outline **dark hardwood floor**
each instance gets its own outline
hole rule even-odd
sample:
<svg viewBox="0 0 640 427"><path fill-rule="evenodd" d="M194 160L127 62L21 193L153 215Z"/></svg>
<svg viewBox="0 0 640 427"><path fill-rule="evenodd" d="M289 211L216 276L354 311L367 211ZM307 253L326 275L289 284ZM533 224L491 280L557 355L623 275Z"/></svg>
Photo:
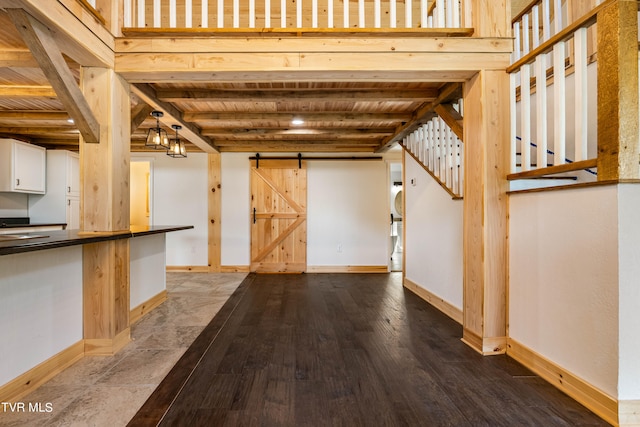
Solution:
<svg viewBox="0 0 640 427"><path fill-rule="evenodd" d="M132 420L130 426L164 425L169 426L571 426L599 426L608 424L507 356L483 357L461 342L462 327L402 287L400 274L336 274L252 275L245 280Z"/></svg>

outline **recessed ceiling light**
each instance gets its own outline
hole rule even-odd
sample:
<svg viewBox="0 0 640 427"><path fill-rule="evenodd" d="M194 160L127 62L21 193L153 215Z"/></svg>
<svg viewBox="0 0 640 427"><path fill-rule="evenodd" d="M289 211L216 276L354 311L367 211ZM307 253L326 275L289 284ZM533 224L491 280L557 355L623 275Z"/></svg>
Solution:
<svg viewBox="0 0 640 427"><path fill-rule="evenodd" d="M74 122L75 121L71 118L67 120L69 123L73 124Z"/></svg>
<svg viewBox="0 0 640 427"><path fill-rule="evenodd" d="M294 125L300 125L304 124L304 120L303 120L299 118L294 118L291 123Z"/></svg>

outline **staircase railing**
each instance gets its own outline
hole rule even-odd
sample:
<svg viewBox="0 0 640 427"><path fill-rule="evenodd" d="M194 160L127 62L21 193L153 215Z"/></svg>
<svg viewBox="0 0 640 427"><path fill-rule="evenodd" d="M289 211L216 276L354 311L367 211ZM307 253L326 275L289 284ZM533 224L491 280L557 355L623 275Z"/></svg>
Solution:
<svg viewBox="0 0 640 427"><path fill-rule="evenodd" d="M464 152L462 141L456 134L445 122L442 118L436 116L403 139L401 144L404 149L417 162L455 199L463 198L464 178L463 168ZM462 99L453 105L457 112L462 116Z"/></svg>
<svg viewBox="0 0 640 427"><path fill-rule="evenodd" d="M506 70L510 74L511 88L510 92L511 114L511 163L509 179L517 179L596 167L597 156L597 141L595 137L588 138L589 120L589 79L597 78L597 69L588 70L588 64L593 46L589 46L588 32L596 32L597 13L609 2L605 2L575 21L566 25L562 12L562 1L554 0L550 9L550 0L540 0L518 16L514 23L514 33L516 37L516 47L513 57L513 64ZM569 104L567 81L570 74L573 79L573 103ZM567 148L573 146L573 163L567 163ZM573 129L567 129L568 111L573 113ZM552 166L547 166L547 154L553 152ZM535 151L528 147L531 140L536 140ZM547 88L552 83L551 98L547 93ZM518 169L516 158L518 151L521 155ZM573 134L572 140L567 141L567 133ZM552 124L548 123L548 116L552 116ZM556 30L551 32L551 22ZM532 150L536 161L531 158ZM535 102L531 101L535 94Z"/></svg>

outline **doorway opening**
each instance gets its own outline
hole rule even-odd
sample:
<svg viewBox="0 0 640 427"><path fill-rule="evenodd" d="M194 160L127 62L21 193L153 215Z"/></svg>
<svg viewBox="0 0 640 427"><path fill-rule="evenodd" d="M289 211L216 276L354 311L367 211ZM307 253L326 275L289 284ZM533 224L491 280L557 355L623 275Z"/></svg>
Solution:
<svg viewBox="0 0 640 427"><path fill-rule="evenodd" d="M403 197L402 167L402 163L398 162L389 163L390 205L390 256L389 271L394 272L399 272L403 271L403 205L402 201Z"/></svg>
<svg viewBox="0 0 640 427"><path fill-rule="evenodd" d="M152 178L152 160L148 159L131 159L130 166L130 224L138 226L148 226L153 225L152 216Z"/></svg>

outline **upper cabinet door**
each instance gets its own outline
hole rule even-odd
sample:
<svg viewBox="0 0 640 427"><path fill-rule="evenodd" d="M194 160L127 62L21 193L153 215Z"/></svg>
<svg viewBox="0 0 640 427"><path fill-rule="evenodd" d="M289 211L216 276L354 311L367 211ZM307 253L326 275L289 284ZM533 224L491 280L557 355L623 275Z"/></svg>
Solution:
<svg viewBox="0 0 640 427"><path fill-rule="evenodd" d="M67 184L66 182L67 188L66 188L68 196L75 196L79 197L80 193L80 175L79 156L78 154L69 152L67 156L67 172L66 176Z"/></svg>
<svg viewBox="0 0 640 427"><path fill-rule="evenodd" d="M37 194L44 194L46 189L46 150L41 147L10 139L0 139L0 191L5 192L17 192Z"/></svg>
<svg viewBox="0 0 640 427"><path fill-rule="evenodd" d="M16 143L14 147L15 187L17 191L33 193L45 193L46 185L46 175L45 171L46 157L46 150L40 147L28 144Z"/></svg>

